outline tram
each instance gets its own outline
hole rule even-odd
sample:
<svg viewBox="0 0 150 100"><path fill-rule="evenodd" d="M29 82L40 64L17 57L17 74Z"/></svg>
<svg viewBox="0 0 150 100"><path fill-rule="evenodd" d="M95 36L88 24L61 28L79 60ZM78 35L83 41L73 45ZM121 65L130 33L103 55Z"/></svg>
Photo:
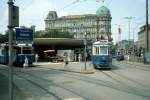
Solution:
<svg viewBox="0 0 150 100"><path fill-rule="evenodd" d="M29 65L33 65L32 64L34 60L34 49L31 44L18 44L13 46L12 55L12 59L13 65L22 66L23 66L25 59L25 57L27 57L29 64ZM7 65L9 61L9 52L8 54L9 48L7 44L3 44L1 45L0 46L0 64L4 64Z"/></svg>
<svg viewBox="0 0 150 100"><path fill-rule="evenodd" d="M107 68L111 69L112 65L112 57L110 53L110 50L111 42L110 42L107 40L101 40L94 42L92 46L92 61L93 65L96 69L99 68Z"/></svg>

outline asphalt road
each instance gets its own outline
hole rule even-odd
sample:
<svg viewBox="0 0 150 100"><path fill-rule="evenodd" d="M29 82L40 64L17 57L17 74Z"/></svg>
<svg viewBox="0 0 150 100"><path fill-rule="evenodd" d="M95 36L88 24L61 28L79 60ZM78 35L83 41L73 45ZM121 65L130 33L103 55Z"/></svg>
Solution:
<svg viewBox="0 0 150 100"><path fill-rule="evenodd" d="M14 80L15 86L19 89L20 93L14 95L14 100L150 100L150 67L148 67L136 66L125 62L120 62L114 61L113 63L114 67L110 70L96 70L92 69L92 65L88 64L89 69L93 70L96 72L93 74L85 74L70 72L59 70L60 67L62 67L62 64L44 64L46 65L39 64L38 66L30 68L24 69L22 69L18 68L14 70ZM70 67L72 66L78 69L78 70L84 68L84 64L82 63L70 63L66 69L72 68ZM2 67L0 70L0 73L3 74L7 76L6 71L7 73L7 68ZM22 96L17 96L20 95Z"/></svg>

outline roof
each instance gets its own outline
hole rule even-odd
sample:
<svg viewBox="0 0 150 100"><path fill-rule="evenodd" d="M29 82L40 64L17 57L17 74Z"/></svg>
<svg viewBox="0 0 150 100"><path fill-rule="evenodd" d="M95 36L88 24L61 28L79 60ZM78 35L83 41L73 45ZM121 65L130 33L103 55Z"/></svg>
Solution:
<svg viewBox="0 0 150 100"><path fill-rule="evenodd" d="M107 7L103 6L99 8L98 9L96 12L97 15L111 15L110 12L110 11Z"/></svg>
<svg viewBox="0 0 150 100"><path fill-rule="evenodd" d="M73 47L80 46L78 47L83 46L84 46L84 41L83 40L79 40L67 38L34 38L34 45L49 45L62 46L75 46Z"/></svg>
<svg viewBox="0 0 150 100"><path fill-rule="evenodd" d="M108 44L112 43L107 40L99 40L101 41L97 41L92 44L94 45L110 45Z"/></svg>

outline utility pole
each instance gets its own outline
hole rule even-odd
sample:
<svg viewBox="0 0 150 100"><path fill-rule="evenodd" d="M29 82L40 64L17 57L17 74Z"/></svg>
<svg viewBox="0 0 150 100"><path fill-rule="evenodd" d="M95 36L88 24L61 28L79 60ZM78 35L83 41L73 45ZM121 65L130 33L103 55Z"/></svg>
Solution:
<svg viewBox="0 0 150 100"><path fill-rule="evenodd" d="M149 15L148 12L148 0L146 0L146 38L147 36L146 41L146 48L148 52L149 50L149 38L148 27L149 29L148 20Z"/></svg>
<svg viewBox="0 0 150 100"><path fill-rule="evenodd" d="M99 17L97 17L96 21L96 25L97 31L96 38L98 41L99 29L99 20L100 22Z"/></svg>
<svg viewBox="0 0 150 100"><path fill-rule="evenodd" d="M128 20L129 32L128 40L129 50L130 48L130 28L131 20L135 17L133 17L129 16L131 17L126 17L124 18Z"/></svg>
<svg viewBox="0 0 150 100"><path fill-rule="evenodd" d="M87 50L87 46L86 48L87 44L87 32L85 32L84 35L85 36L84 43L85 46L84 51L84 58L85 64L84 69L86 72L87 67L86 69L86 60Z"/></svg>
<svg viewBox="0 0 150 100"><path fill-rule="evenodd" d="M12 59L12 55L13 41L13 29L14 27L18 27L19 25L19 7L15 6L14 7L14 2L13 1L15 0L8 0L8 22L9 36L9 65L8 63L9 69L9 90L8 88L9 92L9 100L13 100L13 72Z"/></svg>
<svg viewBox="0 0 150 100"><path fill-rule="evenodd" d="M12 25L13 27L12 23L13 25L12 21L13 19L12 18L12 14L13 12L12 11L14 2L13 4L13 0L9 0L8 3L8 7L9 13L8 11L9 16L8 14L9 19L8 17L9 21L8 23L9 35L9 100L13 100L13 73L12 62L11 58L12 60L12 39L13 35L12 35L13 33L13 29Z"/></svg>

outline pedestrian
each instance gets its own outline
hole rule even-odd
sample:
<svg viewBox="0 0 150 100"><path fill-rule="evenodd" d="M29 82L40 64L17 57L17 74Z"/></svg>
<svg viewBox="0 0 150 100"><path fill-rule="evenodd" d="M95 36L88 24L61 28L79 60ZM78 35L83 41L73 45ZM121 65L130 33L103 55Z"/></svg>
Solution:
<svg viewBox="0 0 150 100"><path fill-rule="evenodd" d="M38 62L38 58L39 58L38 54L35 54L35 61Z"/></svg>
<svg viewBox="0 0 150 100"><path fill-rule="evenodd" d="M127 59L129 62L130 58L129 53L127 56Z"/></svg>
<svg viewBox="0 0 150 100"><path fill-rule="evenodd" d="M28 58L25 56L23 67L26 68L29 66Z"/></svg>
<svg viewBox="0 0 150 100"><path fill-rule="evenodd" d="M81 62L81 54L79 54L78 57L79 62Z"/></svg>
<svg viewBox="0 0 150 100"><path fill-rule="evenodd" d="M68 64L68 56L67 52L64 52L63 59L64 57L64 66L65 68Z"/></svg>

